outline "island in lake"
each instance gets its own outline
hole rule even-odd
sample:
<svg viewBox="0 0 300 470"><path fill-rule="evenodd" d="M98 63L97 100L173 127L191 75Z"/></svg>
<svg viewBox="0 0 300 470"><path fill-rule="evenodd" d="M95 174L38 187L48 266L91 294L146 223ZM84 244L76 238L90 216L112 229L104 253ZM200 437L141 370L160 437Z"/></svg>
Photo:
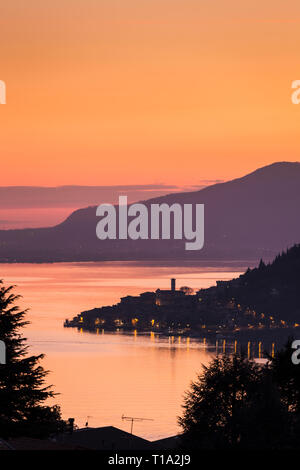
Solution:
<svg viewBox="0 0 300 470"><path fill-rule="evenodd" d="M196 291L185 286L176 290L176 279L171 279L170 289L166 290L158 289L153 292L144 292L137 296L123 296L118 304L96 308L82 312L70 320L65 320L64 327L76 327L83 330L99 332L99 328L111 331L153 331L164 334L196 336L223 334L229 334L240 335L244 332L250 333L271 331L273 333L284 330L285 336L292 335L300 326L300 306L299 285L300 263L300 245L296 245L276 257L272 263L266 264L261 260L257 268L249 269L238 278L228 281L217 281L216 286Z"/></svg>

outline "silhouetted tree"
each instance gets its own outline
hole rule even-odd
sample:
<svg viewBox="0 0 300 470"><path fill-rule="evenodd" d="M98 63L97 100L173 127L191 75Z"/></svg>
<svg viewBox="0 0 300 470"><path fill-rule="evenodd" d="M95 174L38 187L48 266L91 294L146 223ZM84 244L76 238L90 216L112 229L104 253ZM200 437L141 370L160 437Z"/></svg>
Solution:
<svg viewBox="0 0 300 470"><path fill-rule="evenodd" d="M260 259L259 268L260 270L264 269L266 266L262 258Z"/></svg>
<svg viewBox="0 0 300 470"><path fill-rule="evenodd" d="M281 399L288 412L300 413L300 365L293 364L291 357L293 350L291 346L293 340L290 338L284 348L276 352L273 358L269 357L270 361L270 369L273 375L273 378L276 382L280 391Z"/></svg>
<svg viewBox="0 0 300 470"><path fill-rule="evenodd" d="M180 291L184 292L186 295L190 295L193 294L194 290L193 288L186 286L182 286L181 288L180 286Z"/></svg>
<svg viewBox="0 0 300 470"><path fill-rule="evenodd" d="M28 347L25 343L26 339L21 336L19 330L29 323L23 319L27 312L22 310L15 304L19 297L13 293L13 285L6 288L0 280L0 338L6 345L6 364L0 364L0 436L5 438L13 436L27 436L44 437L61 429L64 423L61 419L59 406L50 407L43 404L47 399L55 395L50 386L45 386L45 378L47 373L39 363L43 355L32 356L28 355Z"/></svg>
<svg viewBox="0 0 300 470"><path fill-rule="evenodd" d="M290 420L286 409L281 402L280 391L273 379L273 373L269 366L261 366L249 360L242 354L236 354L231 357L225 355L215 358L208 367L204 367L203 373L198 376L197 381L191 384L191 389L186 394L183 407L184 411L183 416L179 418L179 424L183 427L182 443L184 447L193 448L276 448L285 447L290 435Z"/></svg>

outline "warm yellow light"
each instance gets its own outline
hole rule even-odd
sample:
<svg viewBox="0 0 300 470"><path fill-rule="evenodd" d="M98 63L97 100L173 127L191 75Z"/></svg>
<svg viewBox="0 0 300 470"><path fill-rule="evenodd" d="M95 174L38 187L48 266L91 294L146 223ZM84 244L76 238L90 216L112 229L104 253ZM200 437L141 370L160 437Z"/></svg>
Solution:
<svg viewBox="0 0 300 470"><path fill-rule="evenodd" d="M272 343L272 351L271 356L274 357L275 355L275 343Z"/></svg>

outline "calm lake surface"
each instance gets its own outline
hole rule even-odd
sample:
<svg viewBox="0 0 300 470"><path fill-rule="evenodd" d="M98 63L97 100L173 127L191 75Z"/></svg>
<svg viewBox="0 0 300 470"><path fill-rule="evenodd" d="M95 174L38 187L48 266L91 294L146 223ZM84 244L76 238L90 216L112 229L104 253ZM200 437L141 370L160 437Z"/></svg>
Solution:
<svg viewBox="0 0 300 470"><path fill-rule="evenodd" d="M136 295L144 291L169 287L171 277L177 278L177 287L187 285L196 289L213 285L218 280L227 280L237 276L247 268L247 263L236 266L202 267L187 264L183 267L170 263L161 267L155 263L121 262L106 262L102 263L22 264L1 264L0 276L6 284L17 284L16 292L22 295L21 306L29 308L28 317L31 323L24 332L30 344L30 353L46 353L43 364L50 372L47 383L54 384L55 391L60 393L55 400L61 407L64 418L73 417L80 428L88 421L91 427L111 425L130 431L130 422L122 421L121 415L148 418L154 421L135 422L133 432L138 435L153 440L173 435L178 432L177 417L181 412L183 393L201 370L201 364L207 364L215 354L215 350L200 340L185 338L164 338L152 333L141 335L102 332L98 335L63 327L64 319L72 317L80 312L97 306L110 305L119 301L120 297L127 295Z"/></svg>

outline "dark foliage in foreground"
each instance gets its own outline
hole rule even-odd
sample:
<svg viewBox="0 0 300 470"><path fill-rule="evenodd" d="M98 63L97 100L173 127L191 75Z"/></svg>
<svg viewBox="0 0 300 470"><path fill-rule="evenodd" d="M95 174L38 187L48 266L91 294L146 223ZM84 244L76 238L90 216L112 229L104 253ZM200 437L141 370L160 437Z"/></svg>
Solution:
<svg viewBox="0 0 300 470"><path fill-rule="evenodd" d="M231 357L225 355L214 359L202 372L186 394L183 407L183 416L179 418L179 423L183 429L182 442L183 447L193 449L250 449L300 449L300 365L294 365L291 360L292 351L290 340L285 348L277 353L267 364L261 365L249 360L242 354L237 354Z"/></svg>
<svg viewBox="0 0 300 470"><path fill-rule="evenodd" d="M24 319L26 312L19 309L16 303L19 297L12 293L13 287L5 287L0 280L0 338L6 345L6 364L0 364L0 437L5 438L18 436L45 437L61 429L64 423L61 419L59 406L46 406L44 401L55 396L50 387L45 386L45 379L47 372L38 364L44 355L30 356L28 352L28 348L25 344L26 339L21 336L18 330L28 324Z"/></svg>

